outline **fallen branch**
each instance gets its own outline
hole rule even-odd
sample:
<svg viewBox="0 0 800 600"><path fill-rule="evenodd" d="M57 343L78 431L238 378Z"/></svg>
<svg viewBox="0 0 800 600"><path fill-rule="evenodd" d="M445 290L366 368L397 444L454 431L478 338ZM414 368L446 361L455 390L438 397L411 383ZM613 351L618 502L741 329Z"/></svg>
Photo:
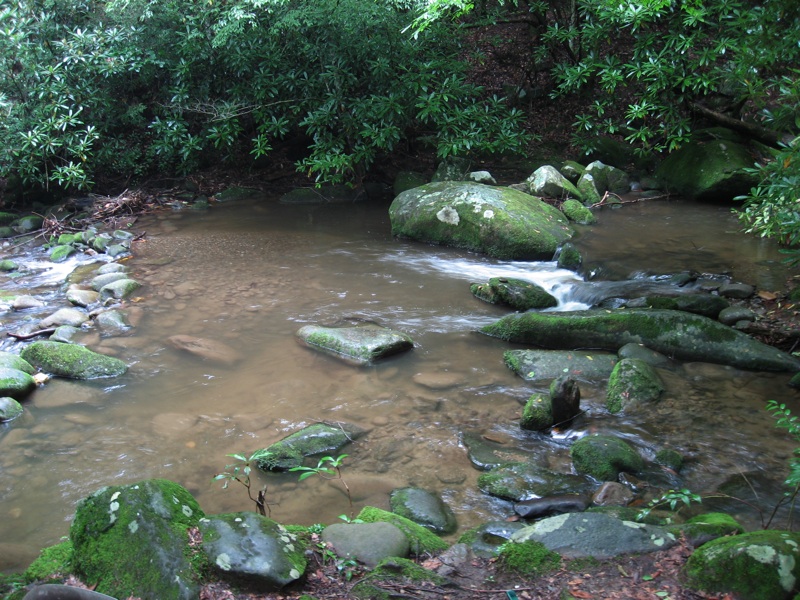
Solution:
<svg viewBox="0 0 800 600"><path fill-rule="evenodd" d="M21 340L25 340L33 338L42 335L51 334L55 332L57 328L50 328L46 329L39 330L25 334L10 332L7 333L8 336L17 339Z"/></svg>

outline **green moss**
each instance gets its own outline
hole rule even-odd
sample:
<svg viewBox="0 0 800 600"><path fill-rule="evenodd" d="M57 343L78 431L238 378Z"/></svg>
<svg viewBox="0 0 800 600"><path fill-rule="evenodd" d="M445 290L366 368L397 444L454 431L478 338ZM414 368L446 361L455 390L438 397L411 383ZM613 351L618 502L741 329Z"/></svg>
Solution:
<svg viewBox="0 0 800 600"><path fill-rule="evenodd" d="M505 365L511 370L516 373L519 373L521 368L521 363L518 355L511 351L506 351L503 355Z"/></svg>
<svg viewBox="0 0 800 600"><path fill-rule="evenodd" d="M425 584L436 586L442 586L450 583L447 579L418 565L410 560L394 557L390 557L382 561L365 577L354 586L351 591L351 597L362 600L371 599L369 600L396 598L397 594L396 590L403 585L410 585L419 586ZM388 590L381 587L381 583L388 583L392 586Z"/></svg>
<svg viewBox="0 0 800 600"><path fill-rule="evenodd" d="M26 583L27 583L22 574L17 573L7 574L0 573L0 597L4 600L21 600L26 595L27 591L25 587Z"/></svg>
<svg viewBox="0 0 800 600"><path fill-rule="evenodd" d="M660 449L655 456L655 463L668 468L676 472L680 471L683 465L683 455L680 453L672 449Z"/></svg>
<svg viewBox="0 0 800 600"><path fill-rule="evenodd" d="M26 346L20 354L22 358L37 367L54 375L78 379L88 379L117 376L127 372L127 365L122 361L116 358L99 354L78 345L47 341L36 341Z"/></svg>
<svg viewBox="0 0 800 600"><path fill-rule="evenodd" d="M594 223L596 220L592 212L580 202L578 200L568 199L562 205L561 210L566 215L569 220L577 223L586 225Z"/></svg>
<svg viewBox="0 0 800 600"><path fill-rule="evenodd" d="M548 428L553 425L553 411L551 398L540 394L533 394L527 401L523 409L522 416L520 420L520 428L527 430L540 431Z"/></svg>
<svg viewBox="0 0 800 600"><path fill-rule="evenodd" d="M663 383L653 367L640 359L626 358L616 364L610 376L607 387L606 408L613 414L619 412L632 404L655 401L664 391Z"/></svg>
<svg viewBox="0 0 800 600"><path fill-rule="evenodd" d="M541 542L531 541L526 541L521 543L509 542L502 545L499 552L499 561L504 569L527 577L539 577L558 568L561 563L561 557L558 553L548 550Z"/></svg>
<svg viewBox="0 0 800 600"><path fill-rule="evenodd" d="M68 540L42 550L38 558L33 561L24 574L25 581L29 583L46 581L59 578L69 573L71 568L71 563L73 552L73 546L71 541Z"/></svg>
<svg viewBox="0 0 800 600"><path fill-rule="evenodd" d="M694 545L697 546L708 541L726 536L742 534L744 530L740 524L731 516L725 513L714 512L701 514L690 519L685 523L674 527L669 530L677 537L684 536Z"/></svg>
<svg viewBox="0 0 800 600"><path fill-rule="evenodd" d="M604 435L590 435L582 438L573 445L570 452L575 469L579 473L589 475L601 481L616 481L620 472L636 473L644 469L644 460L629 444L620 438Z"/></svg>
<svg viewBox="0 0 800 600"><path fill-rule="evenodd" d="M458 539L457 543L466 545L471 546L479 539L479 528L475 527L466 531L462 533Z"/></svg>
<svg viewBox="0 0 800 600"><path fill-rule="evenodd" d="M434 554L441 552L448 548L449 544L432 532L420 525L399 515L378 508L366 506L356 517L366 523L387 522L396 526L404 532L409 539L411 551L415 554L419 555L427 553Z"/></svg>

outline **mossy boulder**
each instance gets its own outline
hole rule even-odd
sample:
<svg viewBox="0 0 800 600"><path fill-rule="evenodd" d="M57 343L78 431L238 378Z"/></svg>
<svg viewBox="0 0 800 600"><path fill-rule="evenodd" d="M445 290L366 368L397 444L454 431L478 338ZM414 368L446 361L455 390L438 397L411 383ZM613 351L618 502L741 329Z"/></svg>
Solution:
<svg viewBox="0 0 800 600"><path fill-rule="evenodd" d="M72 562L74 573L82 579L96 584L97 591L119 598L136 597L169 600L195 600L199 594L197 571L192 563L187 530L198 525L204 514L193 497L181 485L165 480L154 479L124 486L113 486L102 489L79 503L70 531L70 538L74 546Z"/></svg>
<svg viewBox="0 0 800 600"><path fill-rule="evenodd" d="M51 249L49 255L49 259L53 262L63 262L70 256L76 252L76 250L73 246L64 244L66 245L57 245Z"/></svg>
<svg viewBox="0 0 800 600"><path fill-rule="evenodd" d="M548 395L538 394L534 394L525 403L520 420L520 428L525 430L538 431L542 431L550 428L554 424L552 402Z"/></svg>
<svg viewBox="0 0 800 600"><path fill-rule="evenodd" d="M282 471L301 466L305 457L327 454L336 454L346 445L363 434L364 430L354 425L339 423L332 425L325 423L316 423L300 430L265 448L254 453L253 458L259 468L266 471Z"/></svg>
<svg viewBox="0 0 800 600"><path fill-rule="evenodd" d="M557 306L557 299L536 283L516 278L493 277L486 284L471 284L470 291L478 298L489 303L507 305L516 310L523 311L533 309L543 309Z"/></svg>
<svg viewBox="0 0 800 600"><path fill-rule="evenodd" d="M112 282L105 285L99 290L100 298L104 300L113 298L119 300L125 299L131 296L137 289L141 287L141 284L135 280L128 278L124 278Z"/></svg>
<svg viewBox="0 0 800 600"><path fill-rule="evenodd" d="M576 271L582 266L583 258L580 252L576 246L570 242L565 242L557 252L556 259L558 268Z"/></svg>
<svg viewBox="0 0 800 600"><path fill-rule="evenodd" d="M11 272L15 271L19 269L19 265L17 262L10 259L4 259L0 261L0 272Z"/></svg>
<svg viewBox="0 0 800 600"><path fill-rule="evenodd" d="M712 540L727 536L738 535L744 533L743 527L730 514L718 512L711 512L695 516L683 523L670 528L677 537L683 536L691 546L698 547Z"/></svg>
<svg viewBox="0 0 800 600"><path fill-rule="evenodd" d="M800 360L771 346L759 342L743 333L702 316L680 311L645 309L597 309L554 313L538 312L514 313L480 329L482 333L511 342L527 344L553 349L595 348L614 351L629 343L642 344L653 350L680 360L708 362L733 366L741 369L797 372L800 368Z"/></svg>
<svg viewBox="0 0 800 600"><path fill-rule="evenodd" d="M530 193L534 196L560 199L565 197L580 198L580 193L573 183L571 182L554 167L550 165L545 165L540 167L531 175L525 181L529 188Z"/></svg>
<svg viewBox="0 0 800 600"><path fill-rule="evenodd" d="M576 475L553 472L530 462L514 462L499 466L479 475L477 483L480 490L486 494L506 500L517 502L533 497L542 497L565 494L577 494L588 493L593 486L586 478Z"/></svg>
<svg viewBox="0 0 800 600"><path fill-rule="evenodd" d="M0 396L7 396L18 400L26 397L35 389L36 383L31 375L23 371L14 368L4 367L0 367Z"/></svg>
<svg viewBox="0 0 800 600"><path fill-rule="evenodd" d="M390 495L390 506L392 511L438 534L448 534L454 532L456 528L456 519L452 509L445 504L439 496L427 490L413 487L394 489Z"/></svg>
<svg viewBox="0 0 800 600"><path fill-rule="evenodd" d="M361 510L355 519L367 523L385 522L395 525L408 537L411 552L418 555L429 553L435 555L447 549L450 545L427 528L397 514L374 507L368 506Z"/></svg>
<svg viewBox="0 0 800 600"><path fill-rule="evenodd" d="M526 577L537 578L557 569L561 564L562 559L561 555L550 550L541 542L529 540L529 541L507 543L502 546L498 555L500 564L503 569Z"/></svg>
<svg viewBox="0 0 800 600"><path fill-rule="evenodd" d="M625 358L619 361L614 368L609 379L606 396L606 407L612 414L643 404L656 401L665 390L664 384L655 369L647 363L638 359Z"/></svg>
<svg viewBox="0 0 800 600"><path fill-rule="evenodd" d="M70 540L66 540L58 544L42 549L39 556L34 560L26 570L24 574L25 580L29 582L45 582L49 580L58 579L63 577L71 571L71 567L73 552L73 545Z"/></svg>
<svg viewBox="0 0 800 600"><path fill-rule="evenodd" d="M253 512L242 512L214 515L200 520L199 527L202 534L202 548L210 567L218 577L234 585L257 592L276 591L297 580L304 574L307 564L304 545L297 536L275 521Z"/></svg>
<svg viewBox="0 0 800 600"><path fill-rule="evenodd" d="M800 534L781 531L766 530L716 539L704 544L691 555L685 566L686 583L693 589L713 593L724 593L733 594L742 600L786 600L796 597L798 579L800 575Z"/></svg>
<svg viewBox="0 0 800 600"><path fill-rule="evenodd" d="M50 374L63 377L82 380L118 376L124 374L127 370L127 365L119 359L100 354L78 345L49 341L38 341L32 343L23 349L20 356L32 365Z"/></svg>
<svg viewBox="0 0 800 600"><path fill-rule="evenodd" d="M393 355L411 350L414 344L410 337L400 332L373 324L350 327L325 327L313 325L308 325L301 328L296 335L302 342L309 346L350 362L361 365L366 365Z"/></svg>
<svg viewBox="0 0 800 600"><path fill-rule="evenodd" d="M636 474L644 468L645 464L643 459L636 450L625 441L613 436L596 434L586 436L575 442L570 450L571 455L576 472L590 476L601 481L616 481L621 472Z"/></svg>
<svg viewBox="0 0 800 600"><path fill-rule="evenodd" d="M6 396L0 397L0 423L8 422L18 417L23 413L23 409L19 402L13 398Z"/></svg>
<svg viewBox="0 0 800 600"><path fill-rule="evenodd" d="M561 212L537 198L517 190L464 182L436 182L406 191L395 198L389 210L393 235L403 238L466 249L503 259L534 260L550 260L558 246L572 236L574 232Z"/></svg>
<svg viewBox="0 0 800 600"><path fill-rule="evenodd" d="M591 210L575 199L568 199L561 205L561 210L570 221L583 225L593 224L597 220Z"/></svg>
<svg viewBox="0 0 800 600"><path fill-rule="evenodd" d="M674 296L670 297L662 296L648 296L645 300L648 307L658 309L679 310L701 315L713 319L717 319L722 311L731 305L724 297L707 294L689 294L691 295Z"/></svg>

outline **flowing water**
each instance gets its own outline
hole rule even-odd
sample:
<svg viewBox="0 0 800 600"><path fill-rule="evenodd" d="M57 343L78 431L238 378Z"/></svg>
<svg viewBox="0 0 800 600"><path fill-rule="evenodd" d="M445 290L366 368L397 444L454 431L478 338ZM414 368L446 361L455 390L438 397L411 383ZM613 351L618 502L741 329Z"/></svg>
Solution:
<svg viewBox="0 0 800 600"><path fill-rule="evenodd" d="M76 382L54 379L25 401L25 415L0 427L0 552L34 553L66 535L77 501L104 486L163 476L187 487L207 513L253 509L243 487L224 488L212 478L231 462L226 453L250 453L316 421L355 423L369 432L347 447L343 474L352 492L356 511L365 504L388 508L388 493L396 487L417 486L438 491L456 513L460 532L485 521L512 515L511 504L486 497L476 487L477 475L460 440L461 431L473 432L499 442L540 452L552 469L569 471L568 439L590 431L616 432L628 438L648 457L664 446L678 450L688 457L682 484L698 492L743 472L760 493L778 495L793 446L763 409L767 398L797 404L798 393L787 387L788 375L753 373L698 362L662 372L668 390L653 410L623 417L606 414L602 384L581 384L585 417L558 440L519 431L520 405L537 387L516 377L503 365L502 354L510 345L475 332L507 312L473 298L467 286L494 276L515 276L535 281L560 297L560 309L586 307L570 295L582 279L547 262L504 262L462 251L392 239L386 204L286 206L269 197L217 205L205 213L187 210L145 217L136 226L148 233L127 263L134 277L144 284L127 308L135 327L124 336L104 337L91 333L82 341L95 350L120 357L130 365L129 374L110 380ZM582 229L576 240L595 279L620 279L690 270L731 275L765 289L781 289L787 273L773 244L739 234L736 220L724 207L655 201L600 212L598 225ZM305 324L334 325L372 321L408 333L416 341L414 350L368 367L354 367L298 344L294 333ZM341 486L315 477L298 483L296 474L256 474L256 486L267 484L272 517L284 523L332 523L351 510ZM221 366L173 349L166 339L181 333L226 343L242 356L234 366ZM66 274L43 264L41 279L20 282L41 297L53 297ZM7 338L2 349L14 351L16 344Z"/></svg>

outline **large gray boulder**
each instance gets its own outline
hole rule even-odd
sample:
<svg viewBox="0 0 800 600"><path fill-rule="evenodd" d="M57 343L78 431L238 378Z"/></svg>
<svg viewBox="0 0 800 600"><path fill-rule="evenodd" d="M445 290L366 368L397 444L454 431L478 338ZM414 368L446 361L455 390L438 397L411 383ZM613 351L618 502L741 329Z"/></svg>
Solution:
<svg viewBox="0 0 800 600"><path fill-rule="evenodd" d="M373 523L339 523L328 526L322 532L323 541L332 545L337 555L343 558L351 558L363 563L370 567L374 567L381 561L389 557L397 557L404 558L409 555L410 547L409 538L394 524L383 522Z"/></svg>
<svg viewBox="0 0 800 600"><path fill-rule="evenodd" d="M197 526L204 515L197 502L183 487L170 481L154 479L128 485L103 488L79 503L70 530L70 536L73 546L72 566L75 574L85 581L92 581L98 591L119 598L137 597L170 600L194 600L199 597L198 574L190 560L188 529Z"/></svg>
<svg viewBox="0 0 800 600"><path fill-rule="evenodd" d="M576 187L554 167L549 165L545 165L537 169L525 182L528 186L531 194L538 197L544 197L561 199L569 197L576 198L581 197Z"/></svg>
<svg viewBox="0 0 800 600"><path fill-rule="evenodd" d="M538 541L552 551L557 552L566 558L580 558L591 557L602 560L612 558L619 555L652 552L669 548L677 543L675 536L662 527L620 520L602 513L569 513L543 519L514 533L510 539L515 542Z"/></svg>
<svg viewBox="0 0 800 600"><path fill-rule="evenodd" d="M222 579L255 592L265 592L278 590L297 580L304 574L307 563L304 553L305 547L295 536L273 520L252 512L243 512L214 515L200 520L199 528L203 536L202 548L215 574Z"/></svg>
<svg viewBox="0 0 800 600"><path fill-rule="evenodd" d="M625 344L637 343L679 360L724 364L747 370L782 371L796 372L800 370L800 360L775 348L759 342L743 333L705 317L680 311L640 309L592 310L547 313L528 312L511 314L481 329L482 333L508 341L555 349L594 348L616 351Z"/></svg>
<svg viewBox="0 0 800 600"><path fill-rule="evenodd" d="M475 183L461 182L437 182L409 190L396 197L389 210L393 234L399 237L460 248L483 253L502 259L537 260L550 260L560 244L569 239L574 233L565 216L555 208L526 193L508 188L493 187Z"/></svg>
<svg viewBox="0 0 800 600"><path fill-rule="evenodd" d="M369 364L388 356L407 351L413 348L413 340L408 336L400 332L373 324L366 324L353 327L328 327L309 325L302 327L297 333L298 338L309 346L350 362L358 364Z"/></svg>
<svg viewBox="0 0 800 600"><path fill-rule="evenodd" d="M32 365L52 375L75 379L90 379L119 376L127 372L127 365L122 361L116 358L100 354L78 345L51 341L37 341L29 345L22 350L20 356Z"/></svg>

